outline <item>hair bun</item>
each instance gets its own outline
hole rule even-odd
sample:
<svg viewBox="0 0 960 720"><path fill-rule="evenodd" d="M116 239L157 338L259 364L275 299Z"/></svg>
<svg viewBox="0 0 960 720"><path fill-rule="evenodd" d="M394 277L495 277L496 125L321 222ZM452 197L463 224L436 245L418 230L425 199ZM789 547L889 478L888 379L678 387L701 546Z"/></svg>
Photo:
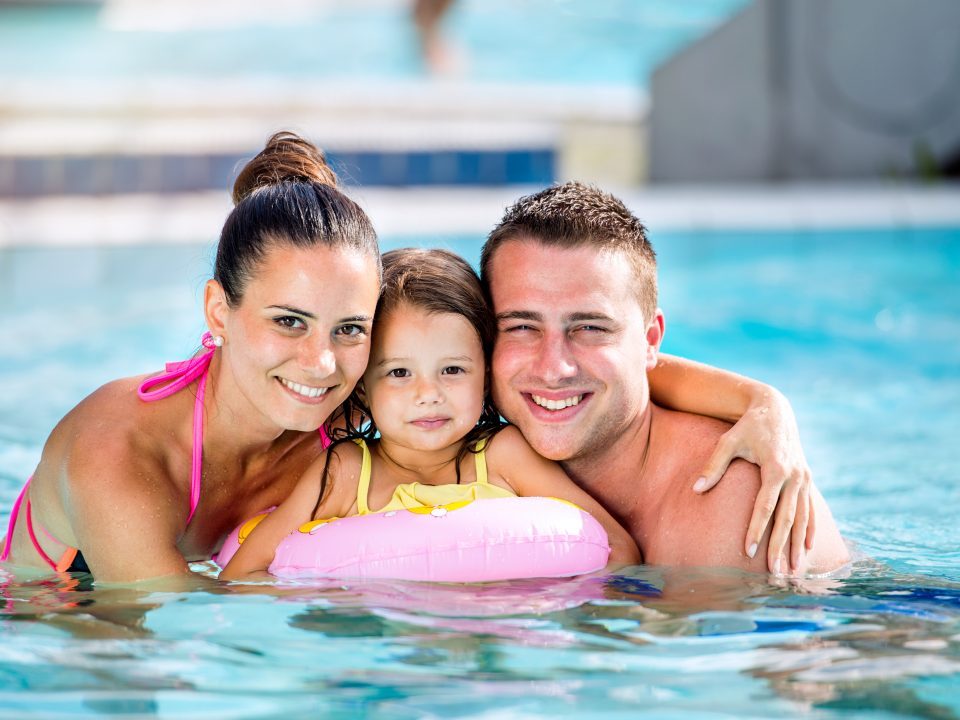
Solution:
<svg viewBox="0 0 960 720"><path fill-rule="evenodd" d="M313 182L332 187L338 187L338 180L336 175L327 163L324 153L312 143L292 132L282 131L270 137L263 150L245 165L234 182L232 197L235 205L239 203L245 198L261 187L277 185L287 182Z"/></svg>

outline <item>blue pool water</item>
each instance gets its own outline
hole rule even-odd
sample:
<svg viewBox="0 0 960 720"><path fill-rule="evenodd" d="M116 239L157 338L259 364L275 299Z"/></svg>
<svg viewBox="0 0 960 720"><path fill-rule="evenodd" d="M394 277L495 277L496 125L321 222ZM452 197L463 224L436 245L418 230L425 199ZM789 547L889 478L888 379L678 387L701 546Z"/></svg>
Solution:
<svg viewBox="0 0 960 720"><path fill-rule="evenodd" d="M377 718L623 717L708 718L795 716L826 718L960 718L960 452L955 437L960 417L960 228L899 228L862 231L655 233L667 327L665 349L762 378L785 390L797 410L810 464L843 532L863 556L846 577L795 586L729 570L635 568L611 578L524 582L471 587L352 582L247 592L156 592L94 588L81 576L71 583L0 576L0 718L50 717ZM7 249L0 253L0 520L35 463L48 430L80 397L111 377L148 371L195 348L201 327L198 298L211 263L210 246L81 249ZM451 238L450 246L476 260L480 238ZM411 243L395 237L386 246Z"/></svg>
<svg viewBox="0 0 960 720"><path fill-rule="evenodd" d="M282 3L265 13L261 3L217 4L228 11L219 15L190 4L150 4L116 3L56 6L23 4L0 8L0 76L43 79L278 76L289 78L385 80L418 78L424 75L408 15L409 2L312 3L307 1ZM608 0L578 3L567 0L459 0L444 21L445 34L463 58L462 78L479 82L592 83L646 87L652 69L667 56L715 27L746 4L744 0Z"/></svg>

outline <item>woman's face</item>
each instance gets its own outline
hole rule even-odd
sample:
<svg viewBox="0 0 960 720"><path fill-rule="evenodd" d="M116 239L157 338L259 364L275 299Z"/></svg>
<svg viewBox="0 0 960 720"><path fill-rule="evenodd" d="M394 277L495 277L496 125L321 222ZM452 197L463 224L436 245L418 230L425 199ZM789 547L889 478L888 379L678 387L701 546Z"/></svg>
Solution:
<svg viewBox="0 0 960 720"><path fill-rule="evenodd" d="M300 248L278 242L267 254L248 283L241 301L236 308L219 307L224 339L221 386L232 386L241 399L242 417L250 410L267 426L310 432L320 426L351 392L366 368L370 349L370 332L379 292L376 258L351 250L322 247Z"/></svg>

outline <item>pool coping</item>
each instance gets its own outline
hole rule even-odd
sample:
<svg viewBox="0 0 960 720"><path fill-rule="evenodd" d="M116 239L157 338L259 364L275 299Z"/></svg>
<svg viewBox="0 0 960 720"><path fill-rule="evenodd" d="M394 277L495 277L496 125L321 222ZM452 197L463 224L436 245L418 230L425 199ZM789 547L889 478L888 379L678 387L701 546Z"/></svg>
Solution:
<svg viewBox="0 0 960 720"><path fill-rule="evenodd" d="M798 230L897 227L960 226L960 183L919 184L901 183L794 184L751 186L659 186L639 188L607 188L621 197L653 233L662 230ZM214 242L231 205L226 191L183 194L103 196L62 196L0 201L0 247L134 245ZM486 234L513 201L539 188L514 186L483 188L375 188L351 187L346 189L368 212L382 237L414 237L432 240L445 236Z"/></svg>

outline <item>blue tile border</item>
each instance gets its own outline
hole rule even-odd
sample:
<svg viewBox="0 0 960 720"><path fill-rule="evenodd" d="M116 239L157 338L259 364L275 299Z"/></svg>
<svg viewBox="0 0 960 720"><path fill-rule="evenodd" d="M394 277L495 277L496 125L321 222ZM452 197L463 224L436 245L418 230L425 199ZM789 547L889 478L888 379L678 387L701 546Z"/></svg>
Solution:
<svg viewBox="0 0 960 720"><path fill-rule="evenodd" d="M144 155L101 154L96 155L44 156L0 156L0 198L21 198L51 195L87 195L141 193L172 193L228 189L241 165L252 156L248 154L178 154ZM327 153L328 160L345 184L375 187L546 185L555 180L556 152L551 148L519 148L498 150L343 151Z"/></svg>

